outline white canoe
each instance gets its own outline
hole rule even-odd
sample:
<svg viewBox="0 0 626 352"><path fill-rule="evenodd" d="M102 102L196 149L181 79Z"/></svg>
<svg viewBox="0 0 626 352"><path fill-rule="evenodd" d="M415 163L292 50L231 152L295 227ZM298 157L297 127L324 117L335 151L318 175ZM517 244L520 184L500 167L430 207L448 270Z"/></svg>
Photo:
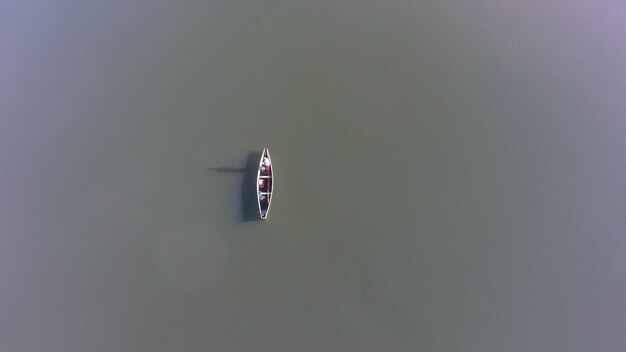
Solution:
<svg viewBox="0 0 626 352"><path fill-rule="evenodd" d="M259 207L260 218L264 220L267 219L271 203L273 187L273 167L268 148L264 148L261 157L257 174L257 180L256 185L258 205Z"/></svg>

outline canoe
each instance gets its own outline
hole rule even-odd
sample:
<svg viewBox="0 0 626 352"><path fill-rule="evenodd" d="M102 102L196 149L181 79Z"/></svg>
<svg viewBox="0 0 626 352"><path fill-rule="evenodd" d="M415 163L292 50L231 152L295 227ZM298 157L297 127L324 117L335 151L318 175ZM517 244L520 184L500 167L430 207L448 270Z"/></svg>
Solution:
<svg viewBox="0 0 626 352"><path fill-rule="evenodd" d="M260 218L264 220L267 219L271 203L273 187L273 167L268 148L264 148L261 157L257 174L257 178L256 187Z"/></svg>

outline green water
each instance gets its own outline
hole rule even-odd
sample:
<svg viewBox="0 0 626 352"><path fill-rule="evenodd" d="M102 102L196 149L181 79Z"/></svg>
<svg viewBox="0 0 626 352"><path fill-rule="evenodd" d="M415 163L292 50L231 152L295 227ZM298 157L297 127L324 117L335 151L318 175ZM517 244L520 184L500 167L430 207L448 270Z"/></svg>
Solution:
<svg viewBox="0 0 626 352"><path fill-rule="evenodd" d="M13 6L0 16L10 34L2 43L0 100L0 351L623 351L626 322L624 240L626 199L624 155L626 61L620 17L624 8L564 2L517 4L484 0L469 4L449 2L311 2L243 1L160 4L143 2L91 5L65 2L42 4L35 10ZM252 221L247 192L255 187L249 173L254 157L265 145L270 149L275 169L275 189L269 221Z"/></svg>

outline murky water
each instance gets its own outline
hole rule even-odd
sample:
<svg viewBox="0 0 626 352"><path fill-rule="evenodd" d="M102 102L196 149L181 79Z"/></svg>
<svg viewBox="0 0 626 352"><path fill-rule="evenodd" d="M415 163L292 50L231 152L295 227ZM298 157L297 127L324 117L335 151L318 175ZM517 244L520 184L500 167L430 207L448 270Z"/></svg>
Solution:
<svg viewBox="0 0 626 352"><path fill-rule="evenodd" d="M0 6L0 224L0 350L5 351L568 351L620 351L626 349L626 239L626 114L626 6L619 3L477 1L473 3L429 1L237 1L233 2L118 2L99 5L65 2ZM268 222L256 221L252 170L261 147L269 146L275 167L275 192Z"/></svg>

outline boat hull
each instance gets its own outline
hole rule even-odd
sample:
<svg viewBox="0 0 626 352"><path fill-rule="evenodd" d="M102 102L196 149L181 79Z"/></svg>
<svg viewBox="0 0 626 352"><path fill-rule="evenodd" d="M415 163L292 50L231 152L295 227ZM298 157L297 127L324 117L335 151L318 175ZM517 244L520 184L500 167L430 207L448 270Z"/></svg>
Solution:
<svg viewBox="0 0 626 352"><path fill-rule="evenodd" d="M274 185L274 172L268 148L263 148L257 172L256 187L256 192L260 218L265 221L268 216L272 198Z"/></svg>

